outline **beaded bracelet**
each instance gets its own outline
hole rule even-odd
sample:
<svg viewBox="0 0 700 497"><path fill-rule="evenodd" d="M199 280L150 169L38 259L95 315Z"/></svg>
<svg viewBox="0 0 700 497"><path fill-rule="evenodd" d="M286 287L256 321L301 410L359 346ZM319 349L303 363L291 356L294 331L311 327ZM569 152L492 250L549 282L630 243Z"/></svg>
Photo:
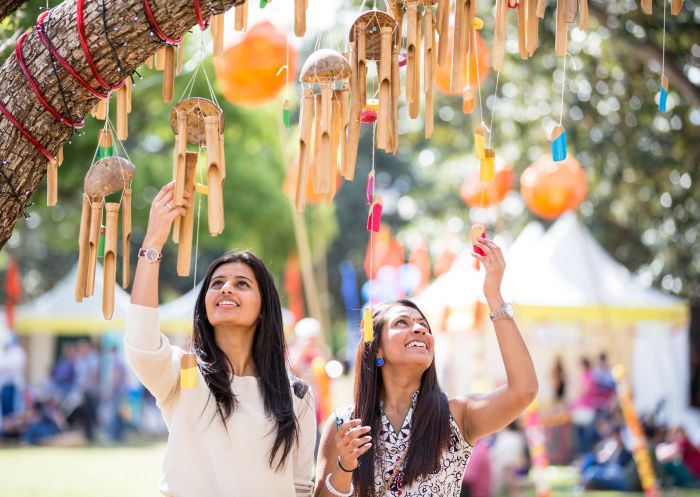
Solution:
<svg viewBox="0 0 700 497"><path fill-rule="evenodd" d="M354 493L354 487L352 483L350 483L350 488L347 493L343 493L334 488L331 482L331 473L329 473L325 479L326 490L333 495L337 497L352 497Z"/></svg>

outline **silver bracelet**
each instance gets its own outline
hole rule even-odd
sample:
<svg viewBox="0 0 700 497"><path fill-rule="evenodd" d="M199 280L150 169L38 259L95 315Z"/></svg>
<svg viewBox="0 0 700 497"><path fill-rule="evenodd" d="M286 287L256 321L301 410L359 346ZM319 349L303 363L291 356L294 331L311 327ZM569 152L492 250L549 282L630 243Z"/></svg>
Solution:
<svg viewBox="0 0 700 497"><path fill-rule="evenodd" d="M326 476L325 481L326 488L328 492L337 497L352 497L354 493L354 488L352 482L350 484L350 488L347 493L343 493L334 488L331 482L331 472Z"/></svg>

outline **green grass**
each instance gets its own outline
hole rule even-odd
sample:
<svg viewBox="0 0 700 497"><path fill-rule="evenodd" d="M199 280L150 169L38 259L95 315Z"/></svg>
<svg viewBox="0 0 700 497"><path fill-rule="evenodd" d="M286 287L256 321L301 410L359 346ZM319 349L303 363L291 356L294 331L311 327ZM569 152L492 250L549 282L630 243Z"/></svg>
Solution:
<svg viewBox="0 0 700 497"><path fill-rule="evenodd" d="M159 481L164 451L164 443L143 446L72 448L18 448L0 449L0 464L2 479L0 486L0 497L162 497L158 490Z"/></svg>
<svg viewBox="0 0 700 497"><path fill-rule="evenodd" d="M0 497L161 497L158 487L164 450L164 443L155 443L120 447L58 448L0 448L0 473L2 477L0 488ZM596 492L573 493L562 489L566 486L562 480L569 480L569 475L552 479L555 488L550 497L643 497L642 493ZM664 490L660 494L665 497L700 497L700 491ZM523 497L534 497L534 491L527 491Z"/></svg>

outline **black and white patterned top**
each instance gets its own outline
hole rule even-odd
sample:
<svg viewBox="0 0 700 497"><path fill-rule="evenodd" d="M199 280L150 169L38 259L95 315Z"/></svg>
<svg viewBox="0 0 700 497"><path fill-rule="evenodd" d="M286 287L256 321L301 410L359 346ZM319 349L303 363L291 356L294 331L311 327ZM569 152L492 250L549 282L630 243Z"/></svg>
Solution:
<svg viewBox="0 0 700 497"><path fill-rule="evenodd" d="M473 448L464 438L454 418L450 414L450 425L451 431L449 448L442 456L439 470L425 477L420 477L408 488L402 483L405 467L401 468L394 482L386 492L385 497L423 497L428 496L459 497L465 469L469 461ZM410 406L400 429L396 432L383 409L383 403L380 403L381 413L381 426L377 446L374 451L375 463L375 492L379 493L389 480L396 466L408 448L411 432L412 417L419 392L415 392ZM347 406L336 411L338 428L351 419L355 407Z"/></svg>

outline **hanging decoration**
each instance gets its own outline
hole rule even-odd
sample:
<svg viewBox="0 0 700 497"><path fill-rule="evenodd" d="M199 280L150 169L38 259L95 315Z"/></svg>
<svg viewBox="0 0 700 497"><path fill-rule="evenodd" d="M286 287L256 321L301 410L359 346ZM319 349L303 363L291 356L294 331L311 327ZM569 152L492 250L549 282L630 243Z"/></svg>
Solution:
<svg viewBox="0 0 700 497"><path fill-rule="evenodd" d="M347 147L341 144L345 139L342 108L347 108L348 91L347 80L351 74L350 64L339 52L329 49L320 49L310 55L301 70L300 79L302 83L302 97L300 119L299 158L299 170L295 195L295 205L298 211L302 212L306 203L306 193L309 182L313 185L315 193L325 195L331 200L335 194L336 176L338 172L338 151ZM345 171L341 168L341 174L347 178Z"/></svg>
<svg viewBox="0 0 700 497"><path fill-rule="evenodd" d="M130 255L129 245L131 233L131 182L135 169L133 163L128 159L115 154L113 126L107 115L104 127L100 130L98 146L93 158L93 162L84 179L84 190L79 239L79 250L78 271L76 279L75 296L77 302L93 295L98 257L103 257L103 298L102 305L103 317L108 320L112 318L114 307L114 289L116 282L116 276L119 210L122 209L122 286L127 289L130 278ZM109 201L108 197L120 193L117 201ZM118 140L117 145L127 154ZM102 243L104 248L102 254L99 248Z"/></svg>
<svg viewBox="0 0 700 497"><path fill-rule="evenodd" d="M254 25L246 32L236 36L236 40L224 51L222 56L214 58L214 65L217 79L224 97L228 101L236 105L251 106L258 105L276 97L282 88L287 86L289 79L298 71L297 52L289 43L288 35L277 28L270 22L265 21ZM280 67L285 67L285 74L281 74Z"/></svg>
<svg viewBox="0 0 700 497"><path fill-rule="evenodd" d="M669 80L665 73L665 49L666 27L666 8L667 0L664 0L663 19L662 46L662 69L661 74L658 106L659 112L667 112L667 102L669 87ZM674 2L674 8L676 7L678 2Z"/></svg>
<svg viewBox="0 0 700 497"><path fill-rule="evenodd" d="M464 202L470 207L489 207L497 204L501 202L512 188L515 175L513 168L501 161L497 161L494 180L486 182L480 180L480 172L475 171L466 177L461 187L460 194Z"/></svg>
<svg viewBox="0 0 700 497"><path fill-rule="evenodd" d="M348 134L345 161L343 165L343 176L349 180L354 179L355 169L361 124L377 124L373 128L377 134L376 140L378 148L390 152L396 152L398 148L398 101L400 93L399 53L401 45L400 25L392 16L380 10L372 9L359 15L352 24L349 35L351 50L351 63L350 90L352 97L349 110ZM367 98L367 61L376 61L378 78L376 95Z"/></svg>
<svg viewBox="0 0 700 497"><path fill-rule="evenodd" d="M587 184L584 172L577 160L570 153L563 162L555 162L550 154L546 154L525 169L520 177L520 189L523 200L528 208L537 215L548 220L555 219L568 210L577 208L587 195Z"/></svg>
<svg viewBox="0 0 700 497"><path fill-rule="evenodd" d="M668 1L671 1L672 5L671 11L672 15L677 16L682 9L685 0L662 0L664 4ZM642 9L645 14L652 14L652 0L641 0L641 5Z"/></svg>
<svg viewBox="0 0 700 497"><path fill-rule="evenodd" d="M308 4L308 0L294 0L294 4L295 8L294 13L294 32L297 37L303 37L306 32L306 15Z"/></svg>

